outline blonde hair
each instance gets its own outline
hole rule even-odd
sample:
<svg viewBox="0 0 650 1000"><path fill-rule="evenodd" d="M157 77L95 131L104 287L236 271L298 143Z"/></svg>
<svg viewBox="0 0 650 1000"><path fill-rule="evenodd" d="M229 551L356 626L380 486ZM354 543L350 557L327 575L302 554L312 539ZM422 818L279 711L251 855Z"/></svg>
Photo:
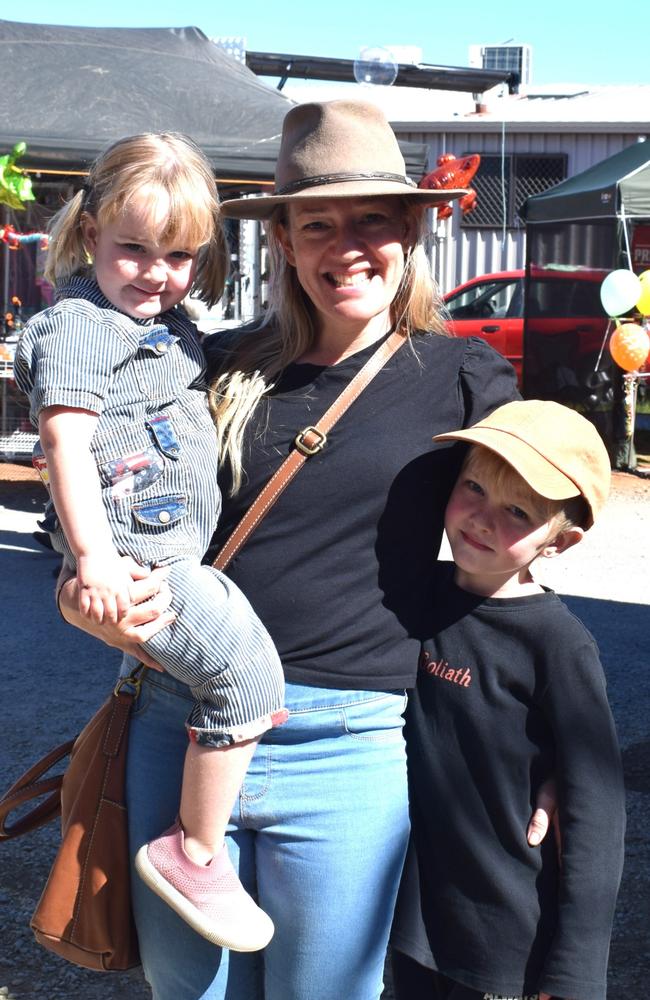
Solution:
<svg viewBox="0 0 650 1000"><path fill-rule="evenodd" d="M529 508L541 522L550 522L554 536L573 527L585 528L589 520L589 508L583 496L554 500L544 497L532 488L514 468L497 453L488 448L478 445L472 445L464 459L460 474L476 471L500 495L508 495L521 502L523 506Z"/></svg>
<svg viewBox="0 0 650 1000"><path fill-rule="evenodd" d="M171 243L178 241L189 248L199 248L197 269L192 292L210 307L221 297L227 272L228 253L222 226L216 183L209 163L200 149L187 137L174 133L143 133L118 140L102 153L91 167L84 187L57 214L51 223L49 249L45 277L56 286L76 274L93 273L83 242L82 225L85 216L93 216L99 226L111 224L127 209L134 199L141 198L147 212L151 229L162 242ZM159 224L159 210L164 197L166 210L164 225Z"/></svg>
<svg viewBox="0 0 650 1000"><path fill-rule="evenodd" d="M285 206L280 206L271 218L267 232L270 268L269 305L260 323L247 328L234 343L211 387L210 403L221 444L222 456L230 462L234 493L240 487L242 475L242 451L245 428L259 401L281 371L315 345L318 330L316 313L311 301L298 280L296 269L288 263L280 241L279 228L288 224ZM402 278L391 308L392 326L406 337L424 333L447 334L444 318L446 314L437 286L432 277L424 249L424 211L408 199L398 196L410 231L412 235Z"/></svg>

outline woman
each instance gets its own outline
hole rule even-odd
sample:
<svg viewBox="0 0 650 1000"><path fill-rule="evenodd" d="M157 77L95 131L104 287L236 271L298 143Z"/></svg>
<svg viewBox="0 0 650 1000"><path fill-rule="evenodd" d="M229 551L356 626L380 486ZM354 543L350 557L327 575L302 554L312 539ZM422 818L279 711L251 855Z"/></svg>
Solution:
<svg viewBox="0 0 650 1000"><path fill-rule="evenodd" d="M402 332L406 341L330 433L326 448L309 460L243 548L227 572L244 591L274 639L285 668L289 721L263 738L248 773L230 825L230 852L243 882L276 923L276 934L262 956L222 953L191 933L145 888L134 881L134 903L144 966L156 1000L262 1000L375 1000L381 993L385 949L408 833L402 714L406 688L413 686L429 575L441 538L443 509L457 467L453 451L432 444L432 435L471 423L517 394L511 366L481 341L446 337L440 300L430 278L421 240L425 206L462 193L421 191L408 180L397 141L383 115L369 103L339 101L295 107L286 115L273 197L226 202L224 215L268 220L273 273L269 310L262 323L208 343L208 356L215 372L213 407L222 446L224 510L216 543L219 547L291 447L298 431L315 422L393 328ZM129 807L133 851L174 815L181 775L187 692L169 676L148 672L130 734ZM165 603L163 593L152 611L142 607L118 629L104 628L99 637L137 655L137 624L145 620L144 633L167 620L149 621ZM70 620L73 583L62 596ZM158 582L142 581L143 597L155 591Z"/></svg>

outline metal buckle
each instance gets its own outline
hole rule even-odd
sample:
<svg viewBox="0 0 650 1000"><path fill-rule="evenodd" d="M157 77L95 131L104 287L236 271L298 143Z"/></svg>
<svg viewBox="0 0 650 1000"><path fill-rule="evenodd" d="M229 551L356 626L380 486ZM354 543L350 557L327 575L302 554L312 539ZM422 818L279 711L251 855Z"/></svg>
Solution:
<svg viewBox="0 0 650 1000"><path fill-rule="evenodd" d="M323 449L327 441L327 435L314 426L309 426L300 431L293 442L297 450L307 457L315 455ZM320 439L313 445L309 445L304 441L305 435L311 433L315 434Z"/></svg>
<svg viewBox="0 0 650 1000"><path fill-rule="evenodd" d="M118 695L123 688L130 688L135 697L139 696L143 678L143 665L139 663L129 675L119 678L114 688L114 695Z"/></svg>

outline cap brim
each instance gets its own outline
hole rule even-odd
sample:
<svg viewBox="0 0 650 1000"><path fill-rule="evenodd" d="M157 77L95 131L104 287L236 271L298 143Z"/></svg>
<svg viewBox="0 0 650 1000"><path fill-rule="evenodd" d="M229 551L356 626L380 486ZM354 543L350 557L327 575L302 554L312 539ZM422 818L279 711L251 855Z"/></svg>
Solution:
<svg viewBox="0 0 650 1000"><path fill-rule="evenodd" d="M261 195L223 201L221 205L222 214L228 218L251 219L263 220L269 218L278 205L300 201L330 198L399 196L407 198L425 206L432 206L457 199L468 193L465 189L423 189L389 181L378 181L366 182L357 180L313 187L296 193L284 195Z"/></svg>
<svg viewBox="0 0 650 1000"><path fill-rule="evenodd" d="M436 435L433 441L461 441L480 445L496 453L516 471L528 484L532 489L547 499L560 500L580 496L581 492L573 481L527 443L505 431L488 427L475 427L455 432Z"/></svg>

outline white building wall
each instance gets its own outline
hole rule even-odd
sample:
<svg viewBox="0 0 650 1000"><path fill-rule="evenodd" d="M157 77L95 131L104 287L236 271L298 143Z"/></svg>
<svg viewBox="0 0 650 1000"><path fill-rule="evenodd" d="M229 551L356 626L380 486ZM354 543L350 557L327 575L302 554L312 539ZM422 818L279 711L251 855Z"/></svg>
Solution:
<svg viewBox="0 0 650 1000"><path fill-rule="evenodd" d="M452 217L439 223L431 239L431 255L433 272L443 294L475 275L524 267L525 262L525 228L487 229L463 228L460 223L461 213L456 206ZM567 155L567 177L577 174L637 141L638 133L610 133L563 131L561 126L537 126L536 131L511 131L506 124L503 146L506 155L514 153L562 153ZM488 130L484 121L475 129L451 128L444 132L406 131L402 128L395 129L401 138L423 143L428 147L428 170L434 169L441 154L450 153L458 157L472 153L499 154L502 148L502 129Z"/></svg>

